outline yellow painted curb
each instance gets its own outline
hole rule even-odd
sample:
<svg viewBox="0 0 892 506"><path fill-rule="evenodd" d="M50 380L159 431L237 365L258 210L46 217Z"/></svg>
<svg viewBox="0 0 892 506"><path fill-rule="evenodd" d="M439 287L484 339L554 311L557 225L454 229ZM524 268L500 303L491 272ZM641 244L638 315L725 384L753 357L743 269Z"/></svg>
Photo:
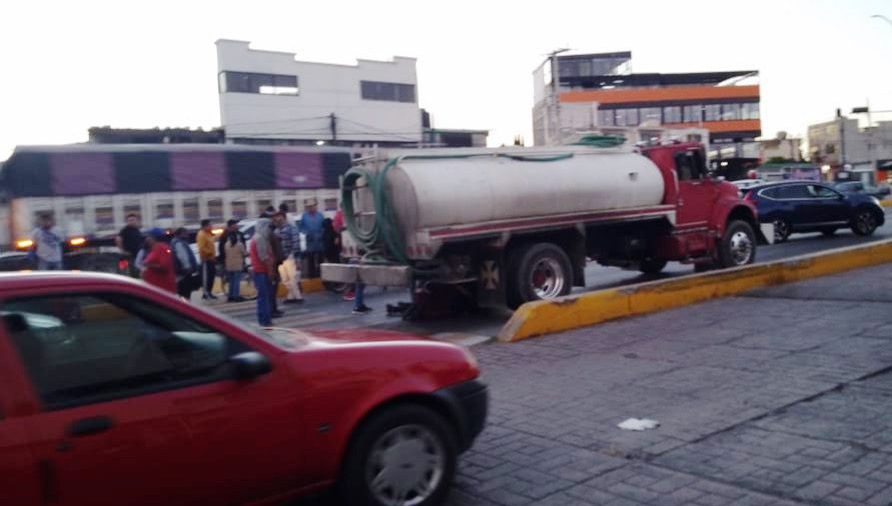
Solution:
<svg viewBox="0 0 892 506"><path fill-rule="evenodd" d="M540 335L583 327L618 318L655 312L716 298L733 295L757 288L793 282L888 262L892 262L892 240L883 240L864 245L842 248L766 263L627 286L560 298L554 301L538 301L522 305L500 331L498 339L504 342L512 342Z"/></svg>
<svg viewBox="0 0 892 506"><path fill-rule="evenodd" d="M892 207L892 199L888 199L890 200L884 200L880 201L880 204L884 207Z"/></svg>

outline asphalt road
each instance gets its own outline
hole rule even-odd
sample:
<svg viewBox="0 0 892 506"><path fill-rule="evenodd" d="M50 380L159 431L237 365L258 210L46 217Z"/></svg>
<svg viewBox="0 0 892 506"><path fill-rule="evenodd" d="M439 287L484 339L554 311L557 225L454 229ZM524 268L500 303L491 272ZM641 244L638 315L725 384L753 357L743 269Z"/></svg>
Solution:
<svg viewBox="0 0 892 506"><path fill-rule="evenodd" d="M351 314L352 303L342 300L340 296L330 293L313 294L307 297L306 303L300 306L283 306L286 316L274 323L282 327L319 328L373 327L404 331L462 343L468 345L495 335L512 314L506 310L490 310L472 314L451 315L423 321L407 322L398 317L386 316L386 305L410 300L408 293L401 290L385 290L369 287L366 294L366 304L374 309L370 314L359 316ZM825 250L892 238L892 212L884 226L878 229L873 236L867 238L856 236L849 230L840 230L835 237L827 238L819 234L795 234L785 243L767 246L760 246L757 252L757 263L782 259ZM654 276L643 275L637 271L630 271L591 264L586 268L586 287L573 289L576 293L686 275L693 272L693 266L672 262L661 274ZM254 303L247 302L239 304L216 303L215 308L235 317L254 322Z"/></svg>

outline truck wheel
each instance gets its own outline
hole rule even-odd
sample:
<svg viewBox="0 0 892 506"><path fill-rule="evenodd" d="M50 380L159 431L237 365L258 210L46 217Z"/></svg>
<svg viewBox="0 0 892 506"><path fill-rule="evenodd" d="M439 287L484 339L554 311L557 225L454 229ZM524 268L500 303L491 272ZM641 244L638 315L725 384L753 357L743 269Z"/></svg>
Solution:
<svg viewBox="0 0 892 506"><path fill-rule="evenodd" d="M642 273L646 274L651 275L659 274L664 269L668 262L666 260L650 258L646 258L639 263L639 269Z"/></svg>
<svg viewBox="0 0 892 506"><path fill-rule="evenodd" d="M508 288L508 305L513 309L526 302L553 299L568 294L572 288L573 276L570 259L561 247L551 243L537 243L523 246L514 253L509 261L509 268L510 278Z"/></svg>
<svg viewBox="0 0 892 506"><path fill-rule="evenodd" d="M387 409L374 415L361 426L347 452L337 490L344 504L367 506L397 505L402 506L429 506L440 504L445 498L455 472L457 447L452 427L437 412L422 406L406 404Z"/></svg>
<svg viewBox="0 0 892 506"><path fill-rule="evenodd" d="M719 252L719 260L721 267L726 268L739 266L753 263L755 259L756 249L756 244L755 235L752 228L748 222L738 220L730 222L721 241Z"/></svg>
<svg viewBox="0 0 892 506"><path fill-rule="evenodd" d="M873 210L863 208L858 210L852 221L851 229L856 235L863 236L869 236L873 234L877 227L877 220Z"/></svg>

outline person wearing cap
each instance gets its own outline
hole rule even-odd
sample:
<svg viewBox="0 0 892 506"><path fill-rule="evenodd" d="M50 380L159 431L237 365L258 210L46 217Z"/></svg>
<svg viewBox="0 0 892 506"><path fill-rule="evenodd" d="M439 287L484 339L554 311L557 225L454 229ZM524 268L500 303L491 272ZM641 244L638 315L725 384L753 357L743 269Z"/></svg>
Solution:
<svg viewBox="0 0 892 506"><path fill-rule="evenodd" d="M255 287L257 292L256 302L258 323L264 327L272 326L272 299L274 295L272 291L273 283L272 276L274 276L276 262L271 239L272 233L270 220L266 218L259 218L255 225L255 233L249 248L249 252Z"/></svg>
<svg viewBox="0 0 892 506"><path fill-rule="evenodd" d="M199 264L189 245L188 238L188 232L185 228L181 227L175 231L170 245L173 255L177 287L177 293L184 299L188 301L193 291L197 289L200 283Z"/></svg>
<svg viewBox="0 0 892 506"><path fill-rule="evenodd" d="M299 232L305 235L306 239L306 248L303 254L303 275L307 278L318 278L320 275L319 269L324 251L323 228L324 216L317 211L317 201L315 198L305 199L305 211L302 215L300 221Z"/></svg>
<svg viewBox="0 0 892 506"><path fill-rule="evenodd" d="M146 255L143 261L144 270L142 274L143 280L149 284L172 293L177 293L176 281L173 258L170 246L162 241L165 236L165 231L159 228L155 228L150 230L145 240L149 251Z"/></svg>

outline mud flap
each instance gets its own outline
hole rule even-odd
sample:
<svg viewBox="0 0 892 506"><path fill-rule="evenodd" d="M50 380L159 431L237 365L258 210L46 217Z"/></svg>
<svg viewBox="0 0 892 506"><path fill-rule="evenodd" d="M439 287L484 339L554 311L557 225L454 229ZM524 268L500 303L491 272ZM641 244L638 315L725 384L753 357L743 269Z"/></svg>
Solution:
<svg viewBox="0 0 892 506"><path fill-rule="evenodd" d="M477 302L479 307L504 307L506 304L506 290L505 283L507 279L504 264L504 258L503 251L499 249L484 250L480 258L477 287Z"/></svg>
<svg viewBox="0 0 892 506"><path fill-rule="evenodd" d="M773 244L774 240L774 223L760 223L760 227L756 230L757 240L758 245L769 245Z"/></svg>

